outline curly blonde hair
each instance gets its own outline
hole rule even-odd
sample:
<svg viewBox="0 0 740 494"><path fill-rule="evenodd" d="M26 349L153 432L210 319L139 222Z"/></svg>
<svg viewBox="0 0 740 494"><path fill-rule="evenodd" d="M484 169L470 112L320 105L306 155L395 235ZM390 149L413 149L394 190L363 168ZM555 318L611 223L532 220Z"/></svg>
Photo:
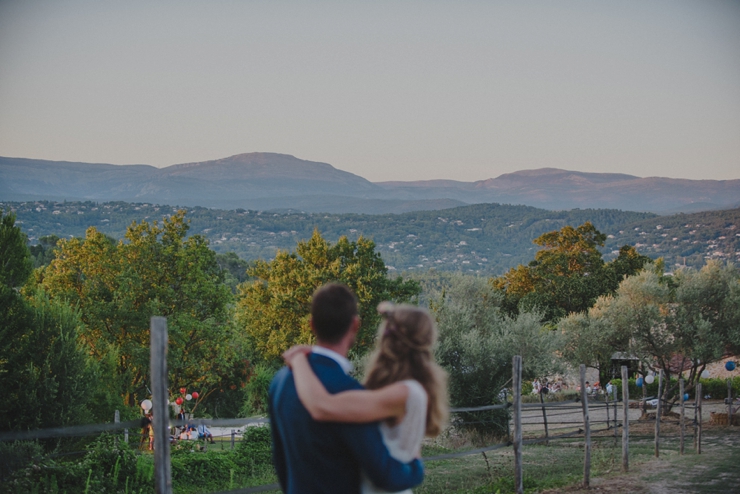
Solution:
<svg viewBox="0 0 740 494"><path fill-rule="evenodd" d="M379 326L375 352L371 356L364 384L369 389L377 389L405 379L414 379L422 385L428 396L426 423L426 435L435 436L440 433L448 418L447 373L434 361L433 348L437 338L437 330L435 322L427 310L409 305L394 305L388 302L383 302L377 308L383 319Z"/></svg>

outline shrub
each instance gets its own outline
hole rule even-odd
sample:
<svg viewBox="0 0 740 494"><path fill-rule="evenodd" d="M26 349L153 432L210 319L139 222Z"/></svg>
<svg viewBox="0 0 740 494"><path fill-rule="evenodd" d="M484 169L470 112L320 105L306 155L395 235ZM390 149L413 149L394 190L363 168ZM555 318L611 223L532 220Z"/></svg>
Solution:
<svg viewBox="0 0 740 494"><path fill-rule="evenodd" d="M242 466L251 467L267 465L271 465L272 458L271 451L271 436L269 427L265 426L256 426L254 427L246 427L243 435L243 439L238 445L236 450L237 456L237 460Z"/></svg>
<svg viewBox="0 0 740 494"><path fill-rule="evenodd" d="M215 451L202 452L198 451L191 452L187 451L171 457L173 483L202 487L213 487L222 485L230 479L233 471L239 470L237 464L233 461L234 455L229 452Z"/></svg>
<svg viewBox="0 0 740 494"><path fill-rule="evenodd" d="M700 379L699 381L702 385L702 395L708 396L712 399L722 399L727 397L727 379L714 378L712 379ZM637 388L635 379L629 378L629 391L630 399L638 400L642 398L642 388ZM657 396L658 390L658 380L656 379L653 383L649 384L645 383L646 387L646 394L649 398ZM733 396L740 394L740 377L732 378ZM618 400L622 397L621 389L622 383L621 379L614 379L610 382L618 388ZM688 391L691 400L695 397L694 389ZM677 379L671 379L670 385L676 385Z"/></svg>

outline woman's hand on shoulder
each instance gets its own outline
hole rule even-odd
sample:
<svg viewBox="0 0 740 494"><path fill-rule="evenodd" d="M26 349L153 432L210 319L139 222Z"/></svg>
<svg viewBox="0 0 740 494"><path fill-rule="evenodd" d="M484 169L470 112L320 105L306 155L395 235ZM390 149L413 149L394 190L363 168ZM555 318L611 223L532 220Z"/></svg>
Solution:
<svg viewBox="0 0 740 494"><path fill-rule="evenodd" d="M289 367L291 367L291 363L293 359L298 355L303 355L305 356L312 352L312 346L308 345L296 345L286 350L282 355L283 360L284 358L285 364Z"/></svg>

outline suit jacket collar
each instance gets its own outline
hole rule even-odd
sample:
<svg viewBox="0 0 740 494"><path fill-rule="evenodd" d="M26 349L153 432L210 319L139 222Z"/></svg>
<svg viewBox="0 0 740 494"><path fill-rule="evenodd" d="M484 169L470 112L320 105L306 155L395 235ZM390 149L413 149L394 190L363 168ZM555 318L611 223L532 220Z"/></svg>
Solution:
<svg viewBox="0 0 740 494"><path fill-rule="evenodd" d="M312 352L316 354L324 356L329 358L337 362L344 373L347 374L352 370L353 366L349 360L343 356L331 350L324 347L317 346L313 346Z"/></svg>

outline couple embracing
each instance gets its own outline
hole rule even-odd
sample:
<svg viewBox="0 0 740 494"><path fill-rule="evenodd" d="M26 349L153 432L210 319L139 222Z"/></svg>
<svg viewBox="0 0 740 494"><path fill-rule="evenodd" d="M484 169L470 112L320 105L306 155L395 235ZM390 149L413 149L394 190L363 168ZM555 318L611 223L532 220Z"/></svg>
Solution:
<svg viewBox="0 0 740 494"><path fill-rule="evenodd" d="M282 490L287 493L353 493L408 492L423 480L423 465L419 459L421 442L425 435L435 436L439 433L447 414L446 374L433 360L432 350L437 334L434 321L426 311L415 307L384 303L377 307L383 318L379 331L375 351L371 358L364 386L348 375L352 367L346 356L354 341L360 326L356 297L345 285L329 283L314 292L311 309L311 326L317 341L316 347L295 346L284 354L287 365L274 378L269 391L269 405L273 446L273 460Z"/></svg>

